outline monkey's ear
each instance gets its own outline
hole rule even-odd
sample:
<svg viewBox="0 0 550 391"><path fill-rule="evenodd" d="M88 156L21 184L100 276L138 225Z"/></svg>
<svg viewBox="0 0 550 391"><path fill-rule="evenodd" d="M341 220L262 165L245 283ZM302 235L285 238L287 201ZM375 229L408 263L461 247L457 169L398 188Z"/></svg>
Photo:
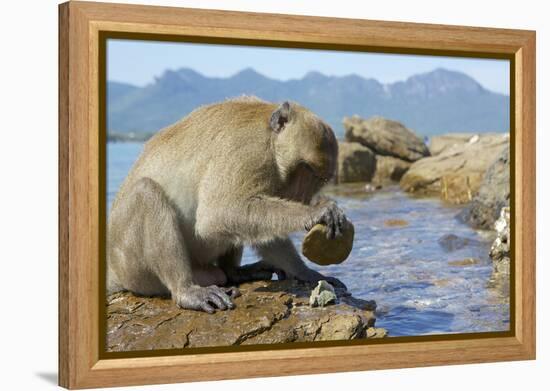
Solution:
<svg viewBox="0 0 550 391"><path fill-rule="evenodd" d="M289 102L286 101L280 105L272 114L270 120L270 126L274 132L279 133L283 130L286 124L290 118L291 110Z"/></svg>

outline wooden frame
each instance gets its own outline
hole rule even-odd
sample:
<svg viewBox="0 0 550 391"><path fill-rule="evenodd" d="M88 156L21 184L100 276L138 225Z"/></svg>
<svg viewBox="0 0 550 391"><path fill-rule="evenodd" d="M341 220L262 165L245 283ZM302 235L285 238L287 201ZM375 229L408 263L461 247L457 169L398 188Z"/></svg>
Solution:
<svg viewBox="0 0 550 391"><path fill-rule="evenodd" d="M316 373L528 359L535 357L535 32L528 31L281 15L81 2L69 2L59 6L59 313L59 384L68 388L81 388ZM104 137L100 131L99 73L100 35L104 31L160 34L164 39L231 40L246 43L293 47L338 47L350 50L506 58L513 62L511 94L514 104L511 109L514 165L513 232L513 292L512 330L509 336L496 338L422 340L400 341L390 343L269 350L251 352L207 353L176 356L104 359L99 352L100 312L98 297L104 286L99 274L100 240L104 228L99 221L102 185L99 178L105 167L99 153Z"/></svg>

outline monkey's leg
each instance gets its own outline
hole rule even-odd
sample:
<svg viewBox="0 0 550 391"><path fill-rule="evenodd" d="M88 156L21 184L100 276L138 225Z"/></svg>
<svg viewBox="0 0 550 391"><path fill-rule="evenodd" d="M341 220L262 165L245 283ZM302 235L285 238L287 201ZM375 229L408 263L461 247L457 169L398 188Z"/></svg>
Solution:
<svg viewBox="0 0 550 391"><path fill-rule="evenodd" d="M223 255L218 260L218 264L225 273L228 284L239 284L247 282L263 280L271 280L274 273L280 273L280 270L264 262L255 262L257 263L242 266L240 265L242 256L243 249L241 246L233 248Z"/></svg>
<svg viewBox="0 0 550 391"><path fill-rule="evenodd" d="M220 287L213 285L205 287L197 284L194 279L192 264L180 228L177 211L165 194L161 186L150 178L141 178L125 194L124 202L112 210L109 231L111 237L109 261L116 272L118 283L128 290L138 293L149 295L164 293L163 285L171 294L172 298L180 307L213 313L217 309L224 310L235 307L230 296Z"/></svg>
<svg viewBox="0 0 550 391"><path fill-rule="evenodd" d="M289 238L283 239L275 239L267 243L255 246L256 250L264 262L270 265L274 265L283 270L287 278L292 278L300 281L315 282L321 280L325 280L332 284L333 286L347 290L347 287L339 279L332 277L327 277L318 272L307 267L307 266L301 258L293 244Z"/></svg>
<svg viewBox="0 0 550 391"><path fill-rule="evenodd" d="M213 285L222 286L226 285L227 281L227 277L223 270L219 267L211 265L204 265L206 266L192 267L193 279L196 284L202 286L208 286Z"/></svg>

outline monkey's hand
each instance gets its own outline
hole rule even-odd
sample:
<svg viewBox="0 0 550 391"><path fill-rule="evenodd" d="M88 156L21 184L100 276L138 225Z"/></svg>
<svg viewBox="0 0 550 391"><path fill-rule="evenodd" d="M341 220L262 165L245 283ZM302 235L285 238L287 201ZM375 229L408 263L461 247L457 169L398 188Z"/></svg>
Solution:
<svg viewBox="0 0 550 391"><path fill-rule="evenodd" d="M214 285L206 287L204 287L193 285L183 290L176 298L176 302L178 306L184 309L189 309L203 311L209 313L214 313L216 309L220 310L233 309L235 306L232 299L239 296L240 292L235 288L225 289Z"/></svg>
<svg viewBox="0 0 550 391"><path fill-rule="evenodd" d="M322 198L315 206L315 211L309 222L306 223L305 228L308 232L315 224L322 224L327 226L327 239L333 239L342 235L342 231L347 219L344 212L337 205L335 201L327 198Z"/></svg>

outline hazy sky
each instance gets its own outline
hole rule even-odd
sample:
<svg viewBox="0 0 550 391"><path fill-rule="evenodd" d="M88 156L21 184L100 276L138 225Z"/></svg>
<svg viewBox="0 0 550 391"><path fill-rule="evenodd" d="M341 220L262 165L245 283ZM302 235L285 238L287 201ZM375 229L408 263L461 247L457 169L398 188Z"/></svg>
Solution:
<svg viewBox="0 0 550 391"><path fill-rule="evenodd" d="M420 56L296 49L178 43L172 43L130 40L110 40L107 46L107 79L143 86L153 81L155 76L159 76L167 69L191 68L207 76L228 77L245 68L250 67L270 78L284 80L300 78L310 71L318 71L327 75L341 76L354 73L367 78L374 78L383 83L389 83L405 79L412 75L431 71L436 68L443 68L459 71L468 74L489 90L509 95L509 62L505 60L459 58L432 56Z"/></svg>

